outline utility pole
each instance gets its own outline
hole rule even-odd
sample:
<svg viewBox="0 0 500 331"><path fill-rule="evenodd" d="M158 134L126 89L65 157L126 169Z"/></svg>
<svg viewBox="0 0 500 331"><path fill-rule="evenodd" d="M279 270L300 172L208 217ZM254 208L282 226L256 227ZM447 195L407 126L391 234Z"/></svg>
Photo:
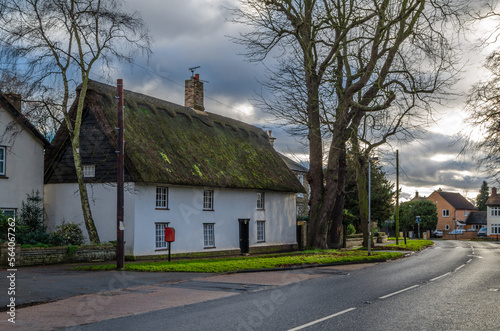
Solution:
<svg viewBox="0 0 500 331"><path fill-rule="evenodd" d="M400 244L399 243L399 152L400 151L396 150L396 245Z"/></svg>
<svg viewBox="0 0 500 331"><path fill-rule="evenodd" d="M368 256L372 255L371 254L371 239L372 241L371 234L371 162L373 161L377 161L379 157L369 157L368 160L368 166L369 164L368 171L368 240L367 244L368 252Z"/></svg>
<svg viewBox="0 0 500 331"><path fill-rule="evenodd" d="M368 171L368 237L367 242L368 256L372 255L371 254L371 203L371 158L368 158L368 166L369 164Z"/></svg>
<svg viewBox="0 0 500 331"><path fill-rule="evenodd" d="M117 260L117 270L123 269L124 265L124 133L123 110L124 101L123 90L123 79L117 79L117 98L118 102L117 109L117 131L118 129L117 138L118 150L116 151L117 155L117 246L116 250Z"/></svg>

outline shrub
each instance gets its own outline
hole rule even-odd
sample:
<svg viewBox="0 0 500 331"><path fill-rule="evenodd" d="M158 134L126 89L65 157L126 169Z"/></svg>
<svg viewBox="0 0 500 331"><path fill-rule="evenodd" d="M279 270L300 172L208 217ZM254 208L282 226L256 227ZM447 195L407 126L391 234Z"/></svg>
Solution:
<svg viewBox="0 0 500 331"><path fill-rule="evenodd" d="M51 235L40 229L38 229L31 231L27 226L23 225L18 225L16 229L16 243L23 245L35 245L39 243L42 244L51 244Z"/></svg>
<svg viewBox="0 0 500 331"><path fill-rule="evenodd" d="M356 230L354 226L355 225L349 224L347 228L347 235L351 235L356 233Z"/></svg>
<svg viewBox="0 0 500 331"><path fill-rule="evenodd" d="M0 243L6 241L7 239L7 232L9 227L8 220L8 216L6 215L0 210Z"/></svg>
<svg viewBox="0 0 500 331"><path fill-rule="evenodd" d="M19 217L18 224L25 226L28 232L45 232L46 228L44 216L43 200L40 196L39 191L32 191L32 193L27 195L26 201L22 201L21 211Z"/></svg>
<svg viewBox="0 0 500 331"><path fill-rule="evenodd" d="M85 238L79 224L71 222L67 223L64 220L63 223L57 227L53 235L59 237L62 245L81 245L85 242Z"/></svg>

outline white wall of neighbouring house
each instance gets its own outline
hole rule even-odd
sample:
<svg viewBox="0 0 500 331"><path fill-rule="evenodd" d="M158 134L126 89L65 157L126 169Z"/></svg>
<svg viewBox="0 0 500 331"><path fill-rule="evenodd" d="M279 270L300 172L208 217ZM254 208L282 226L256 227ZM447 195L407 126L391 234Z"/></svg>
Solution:
<svg viewBox="0 0 500 331"><path fill-rule="evenodd" d="M84 221L81 205L78 183L65 183L63 184L46 184L44 188L45 202L45 209L47 217L48 227L48 231L54 231L63 221L68 222L74 222L79 224L87 240L88 236ZM117 190L115 184L87 184L87 191L91 208L92 214L101 242L115 241L117 238L117 224L116 220L117 204ZM134 239L134 226L135 204L136 194L134 190L134 183L125 183L124 206L125 236L125 255L133 255Z"/></svg>
<svg viewBox="0 0 500 331"><path fill-rule="evenodd" d="M16 119L11 113L0 107L0 147L5 147L5 174L0 175L0 209L15 209L17 215L20 212L22 201L25 201L28 194L38 190L43 199L44 147L40 140L33 135L32 132L19 123L13 126L14 131L6 130Z"/></svg>
<svg viewBox="0 0 500 331"><path fill-rule="evenodd" d="M169 226L175 228L176 239L171 248L171 253L202 252L235 249L239 249L239 224L238 219L250 219L249 231L250 247L283 244L296 244L296 204L295 193L265 192L265 210L257 210L257 191L253 190L224 189L166 185L168 189L168 209L155 209L156 197L156 185L142 185L136 184L135 232L134 255L166 254L165 250L157 250L155 242L155 223L169 223ZM204 248L204 234L203 223L214 223L215 247L211 248ZM203 209L203 196L204 190L214 190L214 209L209 211ZM266 235L265 242L257 242L257 221L265 221Z"/></svg>
<svg viewBox="0 0 500 331"><path fill-rule="evenodd" d="M487 236L491 236L490 235L495 237L498 235L493 233L492 232L492 225L495 224L500 224L500 216L493 216L492 213L492 207L498 208L500 206L487 206Z"/></svg>

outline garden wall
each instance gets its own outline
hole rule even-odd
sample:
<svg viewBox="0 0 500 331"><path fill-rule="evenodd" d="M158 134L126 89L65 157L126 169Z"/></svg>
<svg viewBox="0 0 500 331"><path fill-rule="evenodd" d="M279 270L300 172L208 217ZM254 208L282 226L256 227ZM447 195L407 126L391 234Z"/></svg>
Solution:
<svg viewBox="0 0 500 331"><path fill-rule="evenodd" d="M16 267L23 266L43 265L50 264L68 263L89 262L98 262L116 259L116 248L110 244L108 245L92 245L74 246L52 247L40 247L22 248L18 245L16 245L15 263ZM7 266L8 254L9 253L7 244L6 243L0 246L0 265Z"/></svg>

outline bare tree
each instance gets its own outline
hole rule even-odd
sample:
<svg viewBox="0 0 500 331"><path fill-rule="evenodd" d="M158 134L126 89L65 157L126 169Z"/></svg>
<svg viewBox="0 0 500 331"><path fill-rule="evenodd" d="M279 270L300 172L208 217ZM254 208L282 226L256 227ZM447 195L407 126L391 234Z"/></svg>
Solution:
<svg viewBox="0 0 500 331"><path fill-rule="evenodd" d="M484 167L491 177L500 184L500 68L500 52L495 52L488 57L485 67L491 72L491 77L489 80L477 83L469 92L466 107L469 115L467 119L472 131L467 142L467 149L470 154L474 155L480 166Z"/></svg>
<svg viewBox="0 0 500 331"><path fill-rule="evenodd" d="M251 26L251 30L234 39L248 48L247 56L254 61L264 61L269 55L278 55L278 69L270 85L275 99L265 103L282 118L308 134L310 167L308 178L311 187L308 244L314 247L339 247L342 221L346 172L346 146L350 138L357 135L361 122L367 114L374 114L385 111L398 101L408 98L420 99L423 94L430 94L446 84L453 77L455 58L452 48L442 30L447 24L446 20L459 9L448 1L430 0L381 1L365 0L338 1L326 0L241 0L239 8L233 9L234 21Z"/></svg>
<svg viewBox="0 0 500 331"><path fill-rule="evenodd" d="M121 10L124 1L118 0L48 0L44 1L32 0L0 0L0 39L2 43L0 54L2 65L7 69L28 80L32 86L43 86L48 89L56 89L60 96L52 105L63 114L63 122L69 133L78 182L83 214L90 241L96 243L100 240L92 216L79 153L80 143L80 131L85 97L91 72L98 67L105 72L109 71L115 60L131 61L134 54L139 51L149 54L150 39L145 24L137 13L129 14ZM80 86L73 107L71 103L76 85Z"/></svg>

